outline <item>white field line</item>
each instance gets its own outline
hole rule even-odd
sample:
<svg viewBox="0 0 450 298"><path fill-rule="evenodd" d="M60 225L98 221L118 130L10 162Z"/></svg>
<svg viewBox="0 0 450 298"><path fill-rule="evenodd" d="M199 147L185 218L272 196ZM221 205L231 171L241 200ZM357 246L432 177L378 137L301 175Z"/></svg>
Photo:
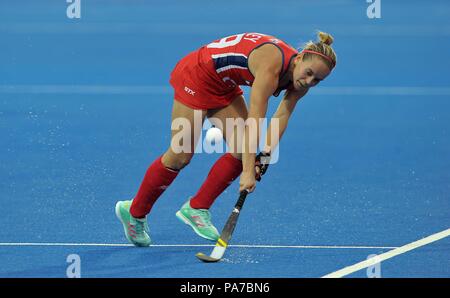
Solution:
<svg viewBox="0 0 450 298"><path fill-rule="evenodd" d="M109 95L113 94L124 95L153 95L157 94L162 95L173 93L172 87L168 85L77 85L0 85L0 94L102 94ZM450 96L450 87L426 87L390 86L372 86L368 87L358 86L344 86L342 87L323 87L311 89L310 95L383 95L436 96Z"/></svg>
<svg viewBox="0 0 450 298"><path fill-rule="evenodd" d="M397 247L385 246L330 246L320 245L316 246L310 245L242 245L236 244L234 245L229 245L229 247L242 248L281 248L304 249L393 249ZM103 247L131 247L135 245L131 244L111 243L34 243L19 242L15 243L0 243L0 247L5 246L48 246L70 246ZM208 245L186 244L162 244L160 245L150 245L150 247L214 247L214 244Z"/></svg>
<svg viewBox="0 0 450 298"><path fill-rule="evenodd" d="M131 85L0 85L0 93L7 94L129 94L168 94L173 93L171 86L167 85L155 86Z"/></svg>
<svg viewBox="0 0 450 298"><path fill-rule="evenodd" d="M426 245L444 238L450 236L450 228L435 234L429 236L422 239L405 245L394 249L385 253L381 254L369 259L344 268L326 275L322 278L340 278L360 270L379 263L386 260L415 249Z"/></svg>

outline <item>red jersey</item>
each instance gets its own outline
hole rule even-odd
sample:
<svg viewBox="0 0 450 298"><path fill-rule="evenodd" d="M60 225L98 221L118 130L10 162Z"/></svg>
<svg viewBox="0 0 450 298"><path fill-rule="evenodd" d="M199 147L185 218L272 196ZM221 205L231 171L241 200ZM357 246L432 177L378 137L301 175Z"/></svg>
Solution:
<svg viewBox="0 0 450 298"><path fill-rule="evenodd" d="M291 59L297 55L298 51L284 42L272 36L259 33L243 33L226 37L215 41L201 48L199 54L201 58L207 60L212 59L214 63L214 69L217 75L230 87L238 85L242 85L253 86L254 77L248 66L248 58L252 52L254 50L265 44L272 44L279 48L282 54L282 70L280 75L280 79L288 69Z"/></svg>
<svg viewBox="0 0 450 298"><path fill-rule="evenodd" d="M279 77L280 81L288 69L290 62L299 52L284 42L272 36L258 33L243 33L223 38L212 42L187 55L181 60L177 64L171 75L170 83L174 87L175 95L175 99L194 109L201 109L205 110L223 107L229 105L236 96L242 95L243 92L238 85L243 85L252 86L254 78L248 66L248 58L252 52L254 50L265 44L272 44L279 48L282 54L282 70ZM290 82L284 86L279 86L274 95L278 96L281 90L287 89L292 87L292 83Z"/></svg>

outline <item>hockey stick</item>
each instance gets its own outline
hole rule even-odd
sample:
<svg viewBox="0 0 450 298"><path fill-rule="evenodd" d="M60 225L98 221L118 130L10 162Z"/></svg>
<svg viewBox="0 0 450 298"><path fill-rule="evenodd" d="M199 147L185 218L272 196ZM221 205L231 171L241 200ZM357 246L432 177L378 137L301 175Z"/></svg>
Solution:
<svg viewBox="0 0 450 298"><path fill-rule="evenodd" d="M223 256L237 224L237 221L246 198L249 192L246 190L242 190L240 194L239 198L231 214L228 219L216 244L211 254L208 256L202 253L196 253L197 258L204 262L218 262ZM270 153L261 152L255 157L256 164L255 166L259 168L260 175L256 178L257 181L261 181L261 176L264 175L267 170L270 163Z"/></svg>
<svg viewBox="0 0 450 298"><path fill-rule="evenodd" d="M240 194L239 198L231 214L228 219L224 228L211 254L208 256L202 253L196 253L197 258L204 262L217 262L222 259L229 241L230 241L234 230L236 226L240 211L244 204L246 198L249 192L246 190L242 190Z"/></svg>

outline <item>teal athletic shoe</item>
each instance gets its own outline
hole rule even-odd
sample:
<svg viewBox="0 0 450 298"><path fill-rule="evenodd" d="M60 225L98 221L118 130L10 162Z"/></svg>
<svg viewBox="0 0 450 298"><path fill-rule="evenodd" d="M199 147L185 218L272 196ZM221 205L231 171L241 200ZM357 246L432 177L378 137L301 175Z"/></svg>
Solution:
<svg viewBox="0 0 450 298"><path fill-rule="evenodd" d="M211 215L208 209L195 209L190 206L190 201L187 201L175 215L184 223L192 227L196 234L206 239L213 241L217 241L220 236L217 230L211 222Z"/></svg>
<svg viewBox="0 0 450 298"><path fill-rule="evenodd" d="M126 201L120 201L116 203L115 209L116 215L123 225L126 238L133 244L140 247L147 247L151 244L151 240L148 234L149 229L148 228L147 218L140 219L138 218L134 218L129 212L132 201L128 200Z"/></svg>

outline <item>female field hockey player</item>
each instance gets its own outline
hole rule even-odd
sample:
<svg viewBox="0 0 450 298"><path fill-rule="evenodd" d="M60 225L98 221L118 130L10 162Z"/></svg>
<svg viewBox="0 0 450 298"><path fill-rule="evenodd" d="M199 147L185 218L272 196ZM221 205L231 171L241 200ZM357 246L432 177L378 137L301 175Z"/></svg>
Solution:
<svg viewBox="0 0 450 298"><path fill-rule="evenodd" d="M171 74L170 82L174 90L172 121L182 118L191 123L186 140L192 140L188 146L191 150L176 151L171 144L166 152L150 165L134 199L127 201L119 201L116 205L116 214L122 223L127 239L136 246L149 246L151 241L147 224L147 215L156 201L177 176L181 169L188 165L193 155L202 127L194 124L194 113L201 116L202 123L206 117L218 119L225 124L227 118L255 119L259 130L259 119L263 119L266 115L269 98L273 95L277 97L282 90L286 91L273 117L279 120L279 138L283 134L296 104L309 90L327 77L336 65L336 55L331 46L333 39L331 35L319 31L317 42L307 42L300 52L276 37L257 33L246 33L234 35L217 40L189 54L178 63ZM250 151L251 146L258 143L258 133L250 134L248 124L240 134L235 128L230 134L223 128L223 136L230 148L229 152L221 156L213 166L203 184L195 195L188 200L176 214L179 219L193 228L198 235L209 240L216 241L220 235L211 222L210 208L217 197L240 175L240 190L253 191L266 166L261 167L260 158L269 156L276 144L268 144L260 154ZM243 93L239 85L251 86L250 102L248 110L244 100ZM244 135L245 148L239 149L235 138ZM179 131L172 129L172 142Z"/></svg>

